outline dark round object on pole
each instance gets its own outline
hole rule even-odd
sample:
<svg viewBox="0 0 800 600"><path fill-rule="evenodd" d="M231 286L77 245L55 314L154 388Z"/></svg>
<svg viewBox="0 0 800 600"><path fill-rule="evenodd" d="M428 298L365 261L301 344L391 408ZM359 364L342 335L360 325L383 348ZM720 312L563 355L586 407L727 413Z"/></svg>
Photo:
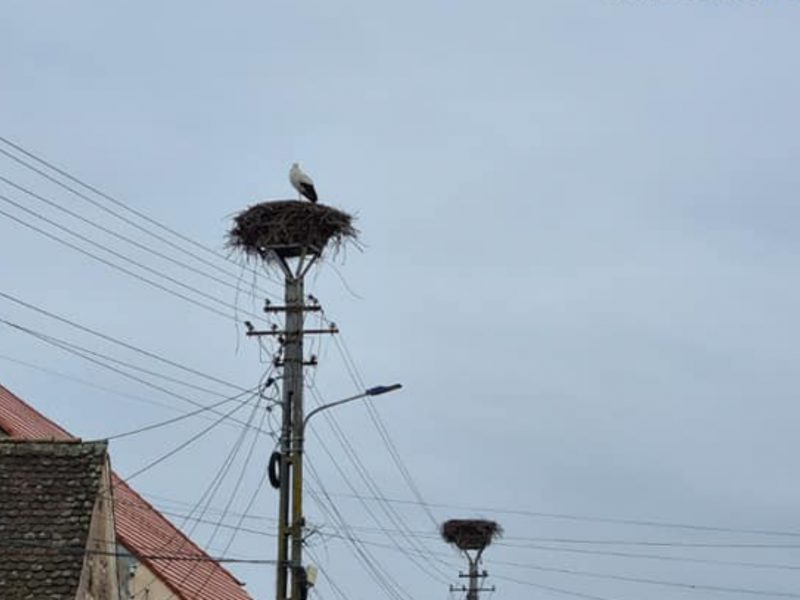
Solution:
<svg viewBox="0 0 800 600"><path fill-rule="evenodd" d="M276 257L287 258L302 256L321 256L326 249L331 248L336 252L349 241L357 245L358 231L353 225L353 216L343 211L323 204L292 200L276 200L263 202L252 206L234 216L234 223L228 234L228 247L243 253L246 258L258 258L271 263Z"/></svg>
<svg viewBox="0 0 800 600"><path fill-rule="evenodd" d="M267 471L270 484L274 489L280 489L280 469L282 457L280 452L275 451L271 455L268 463L268 467Z"/></svg>
<svg viewBox="0 0 800 600"><path fill-rule="evenodd" d="M494 538L502 535L502 529L498 523L489 520L469 519L453 519L445 522L441 527L441 535L444 540L464 551L471 550L481 551L491 543Z"/></svg>

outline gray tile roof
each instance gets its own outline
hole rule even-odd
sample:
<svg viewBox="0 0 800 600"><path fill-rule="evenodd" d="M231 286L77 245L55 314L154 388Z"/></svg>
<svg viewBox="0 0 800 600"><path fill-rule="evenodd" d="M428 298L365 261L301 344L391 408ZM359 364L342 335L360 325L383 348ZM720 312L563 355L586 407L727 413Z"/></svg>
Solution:
<svg viewBox="0 0 800 600"><path fill-rule="evenodd" d="M95 499L100 488L107 450L105 442L33 442L2 439L0 443L0 597L4 600L63 600L75 598L82 568L84 555Z"/></svg>

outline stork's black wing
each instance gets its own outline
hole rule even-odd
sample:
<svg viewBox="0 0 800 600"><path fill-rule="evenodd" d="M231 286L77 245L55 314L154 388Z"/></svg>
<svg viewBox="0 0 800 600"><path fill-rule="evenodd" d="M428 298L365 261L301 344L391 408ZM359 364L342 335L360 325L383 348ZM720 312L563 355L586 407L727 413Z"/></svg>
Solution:
<svg viewBox="0 0 800 600"><path fill-rule="evenodd" d="M300 183L301 193L306 197L313 203L317 203L318 197L315 189L313 185L305 183Z"/></svg>

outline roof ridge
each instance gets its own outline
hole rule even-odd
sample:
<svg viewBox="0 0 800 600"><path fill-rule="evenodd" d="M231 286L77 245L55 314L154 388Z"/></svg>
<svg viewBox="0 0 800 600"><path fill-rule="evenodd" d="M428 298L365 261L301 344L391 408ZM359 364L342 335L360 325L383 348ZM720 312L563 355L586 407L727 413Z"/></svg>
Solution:
<svg viewBox="0 0 800 600"><path fill-rule="evenodd" d="M85 441L79 438L65 439L38 439L16 438L11 438L9 437L0 439L0 443L17 444L63 444L67 445L71 444L75 445L80 444L86 444L86 445L102 443L102 440L95 440Z"/></svg>

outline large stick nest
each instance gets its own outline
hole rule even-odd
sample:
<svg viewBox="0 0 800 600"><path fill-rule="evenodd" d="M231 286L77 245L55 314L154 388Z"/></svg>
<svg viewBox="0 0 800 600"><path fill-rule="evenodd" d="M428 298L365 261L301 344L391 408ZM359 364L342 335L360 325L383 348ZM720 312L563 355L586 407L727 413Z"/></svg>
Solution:
<svg viewBox="0 0 800 600"><path fill-rule="evenodd" d="M302 254L321 255L330 247L336 254L348 241L357 244L359 231L353 226L353 217L345 212L322 204L293 200L264 201L252 206L234 216L234 223L228 234L228 246L243 253L247 257L261 258L268 261L273 259L276 254L280 256L294 256Z"/></svg>
<svg viewBox="0 0 800 600"><path fill-rule="evenodd" d="M502 535L502 528L498 523L489 520L451 519L442 524L441 529L442 538L448 543L456 545L460 550L481 550L490 545L493 539Z"/></svg>

